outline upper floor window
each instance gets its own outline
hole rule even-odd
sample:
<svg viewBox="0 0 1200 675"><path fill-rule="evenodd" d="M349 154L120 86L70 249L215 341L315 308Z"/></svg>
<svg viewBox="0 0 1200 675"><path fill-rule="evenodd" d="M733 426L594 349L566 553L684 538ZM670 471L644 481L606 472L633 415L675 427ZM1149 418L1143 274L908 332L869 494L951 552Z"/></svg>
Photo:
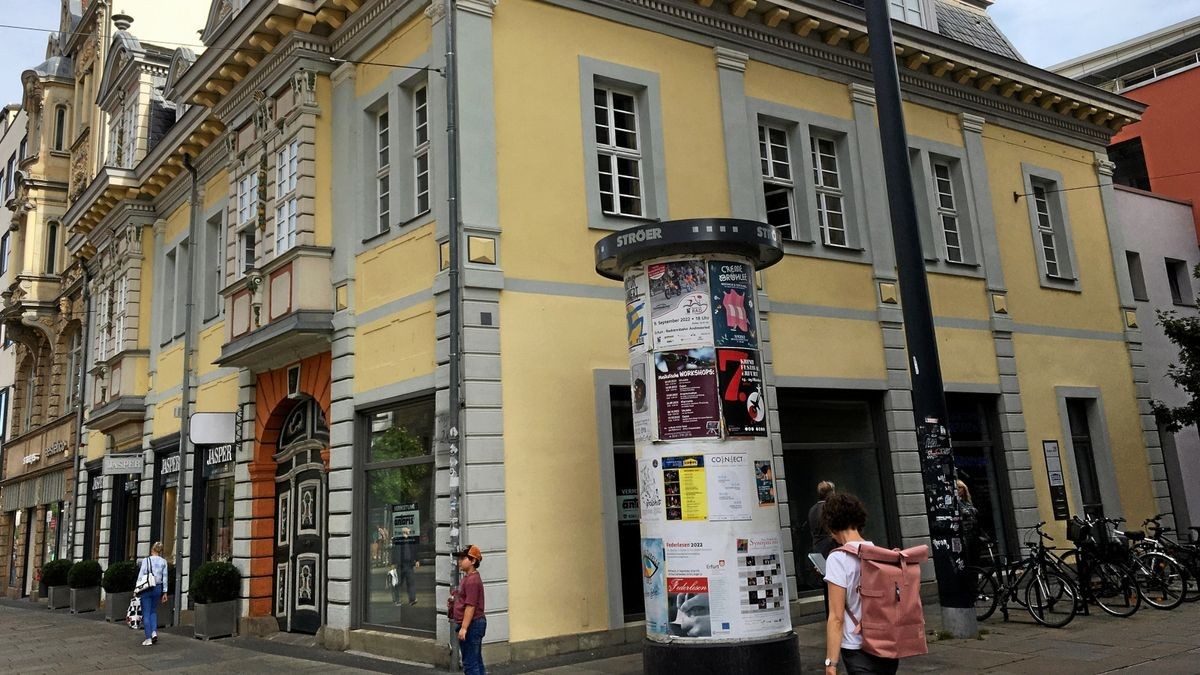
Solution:
<svg viewBox="0 0 1200 675"><path fill-rule="evenodd" d="M379 233L387 230L390 224L390 131L388 110L385 108L375 116L376 158L376 213Z"/></svg>
<svg viewBox="0 0 1200 675"><path fill-rule="evenodd" d="M11 233L6 230L0 238L0 275L7 273L9 266L9 257L11 250Z"/></svg>
<svg viewBox="0 0 1200 675"><path fill-rule="evenodd" d="M27 156L27 137L22 137L19 143L18 154L18 161L23 161Z"/></svg>
<svg viewBox="0 0 1200 675"><path fill-rule="evenodd" d="M46 255L45 266L45 273L50 274L56 273L56 269L58 248L58 222L51 221L47 227Z"/></svg>
<svg viewBox="0 0 1200 675"><path fill-rule="evenodd" d="M415 200L415 216L430 211L430 139L428 125L427 87L421 86L414 90L412 95L413 107L413 137Z"/></svg>
<svg viewBox="0 0 1200 675"><path fill-rule="evenodd" d="M1039 273L1039 283L1042 287L1062 290L1079 291L1080 285L1076 269L1067 204L1062 190L1063 178L1059 172L1022 162L1021 167L1032 236L1032 242Z"/></svg>
<svg viewBox="0 0 1200 675"><path fill-rule="evenodd" d="M644 216L642 180L642 154L639 138L639 128L636 98L634 94L613 89L595 87L594 92L595 135L601 208L605 214L612 215L639 217Z"/></svg>
<svg viewBox="0 0 1200 675"><path fill-rule="evenodd" d="M1139 252L1130 251L1126 251L1126 259L1133 298L1138 301L1148 301L1149 299Z"/></svg>
<svg viewBox="0 0 1200 675"><path fill-rule="evenodd" d="M919 26L923 25L923 15L922 0L889 0L890 15L894 19L907 22Z"/></svg>
<svg viewBox="0 0 1200 675"><path fill-rule="evenodd" d="M1053 277L1061 276L1059 245L1045 185L1036 185L1032 188L1036 214L1036 225L1038 232L1042 255L1047 275Z"/></svg>
<svg viewBox="0 0 1200 675"><path fill-rule="evenodd" d="M67 131L66 127L67 123L67 110L65 105L60 105L55 107L53 148L57 151L61 151L65 149Z"/></svg>
<svg viewBox="0 0 1200 675"><path fill-rule="evenodd" d="M828 246L845 247L849 246L845 216L843 183L839 165L836 139L829 137L813 135L810 140L810 153L816 196L817 215L823 242Z"/></svg>
<svg viewBox="0 0 1200 675"><path fill-rule="evenodd" d="M6 188L5 196L10 198L13 194L16 182L17 154L13 153L8 160L6 167L6 172L9 178Z"/></svg>
<svg viewBox="0 0 1200 675"><path fill-rule="evenodd" d="M28 371L28 375L24 384L24 401L22 413L22 432L27 432L32 430L34 422L34 410L36 402L36 393L37 383L36 370L31 366Z"/></svg>
<svg viewBox="0 0 1200 675"><path fill-rule="evenodd" d="M1165 263L1166 272L1173 303L1177 305L1194 305L1194 300L1187 263L1181 260L1166 258Z"/></svg>
<svg viewBox="0 0 1200 675"><path fill-rule="evenodd" d="M112 165L119 168L132 168L134 164L134 155L136 151L137 131L137 113L136 96L130 100L126 106L114 112L110 117L109 160Z"/></svg>
<svg viewBox="0 0 1200 675"><path fill-rule="evenodd" d="M776 228L784 239L795 239L795 206L794 183L789 146L788 133L785 129L775 126L759 125L758 130L760 160L767 222Z"/></svg>
<svg viewBox="0 0 1200 675"><path fill-rule="evenodd" d="M226 267L226 250L224 244L224 235L225 223L222 211L209 218L205 223L204 244L204 260L208 261L211 266L206 272L204 278L204 286L203 319L206 321L219 315L223 306L221 299L221 291L224 284L224 274Z"/></svg>
<svg viewBox="0 0 1200 675"><path fill-rule="evenodd" d="M254 268L257 263L256 250L256 228L259 199L258 194L258 174L256 170L252 170L239 179L238 184L237 221L236 225L238 232L237 270L239 276L243 276Z"/></svg>
<svg viewBox="0 0 1200 675"><path fill-rule="evenodd" d="M0 196L3 196L7 194L7 175L6 170L0 169Z"/></svg>
<svg viewBox="0 0 1200 675"><path fill-rule="evenodd" d="M296 192L299 156L299 140L292 140L276 153L276 208L275 231L275 255L280 255L295 245L297 236L297 211L298 199Z"/></svg>
<svg viewBox="0 0 1200 675"><path fill-rule="evenodd" d="M944 248L945 259L950 262L961 263L965 261L963 249L962 233L960 229L960 221L959 208L955 198L951 166L947 162L935 161L933 165L938 221L942 235L942 241Z"/></svg>

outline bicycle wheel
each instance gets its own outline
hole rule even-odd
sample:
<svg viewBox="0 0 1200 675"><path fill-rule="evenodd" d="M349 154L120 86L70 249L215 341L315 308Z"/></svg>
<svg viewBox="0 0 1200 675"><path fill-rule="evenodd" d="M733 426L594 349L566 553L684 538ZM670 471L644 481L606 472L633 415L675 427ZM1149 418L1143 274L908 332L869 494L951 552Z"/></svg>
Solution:
<svg viewBox="0 0 1200 675"><path fill-rule="evenodd" d="M1079 576L1079 556L1077 550L1068 550L1059 558L1061 565L1061 572L1071 580L1078 585L1080 581Z"/></svg>
<svg viewBox="0 0 1200 675"><path fill-rule="evenodd" d="M1033 578L1025 590L1025 603L1029 612L1037 622L1048 627L1060 628L1068 624L1075 617L1077 610L1076 600L1078 592L1074 585L1063 575L1053 570L1040 570L1034 573Z"/></svg>
<svg viewBox="0 0 1200 675"><path fill-rule="evenodd" d="M974 575L976 592L975 601L975 608L978 621L983 621L992 616L999 604L1000 596L999 585L994 575L990 572L977 567L968 567L965 572L970 575Z"/></svg>
<svg viewBox="0 0 1200 675"><path fill-rule="evenodd" d="M1098 563L1088 570L1081 589L1086 599L1098 606L1105 612L1113 616L1124 618L1131 616L1140 608L1142 598L1137 581L1132 573L1110 563Z"/></svg>
<svg viewBox="0 0 1200 675"><path fill-rule="evenodd" d="M1186 575L1181 565L1173 559L1163 554L1155 552L1144 554L1134 559L1134 570L1142 597L1152 607L1162 610L1171 610L1183 603L1187 582Z"/></svg>

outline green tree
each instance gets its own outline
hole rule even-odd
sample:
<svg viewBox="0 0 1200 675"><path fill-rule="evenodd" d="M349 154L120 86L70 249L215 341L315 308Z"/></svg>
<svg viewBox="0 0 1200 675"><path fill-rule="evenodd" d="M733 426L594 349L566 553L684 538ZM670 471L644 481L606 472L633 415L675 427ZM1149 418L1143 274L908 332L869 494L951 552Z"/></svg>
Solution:
<svg viewBox="0 0 1200 675"><path fill-rule="evenodd" d="M1176 432L1187 426L1197 425L1200 420L1200 315L1179 316L1174 310L1166 311L1158 310L1157 315L1158 323L1162 327L1167 338L1179 348L1178 362L1168 367L1167 377L1179 388L1188 394L1189 399L1184 405L1172 407L1156 399L1151 402L1152 408L1159 423L1164 425L1170 432ZM1200 280L1200 265L1192 273Z"/></svg>

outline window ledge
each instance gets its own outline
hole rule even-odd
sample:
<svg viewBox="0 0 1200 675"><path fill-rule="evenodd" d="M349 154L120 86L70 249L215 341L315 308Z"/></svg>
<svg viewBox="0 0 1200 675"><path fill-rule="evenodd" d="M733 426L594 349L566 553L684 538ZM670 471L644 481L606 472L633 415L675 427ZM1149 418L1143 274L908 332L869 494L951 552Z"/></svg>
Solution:
<svg viewBox="0 0 1200 675"><path fill-rule="evenodd" d="M652 218L620 215L602 214L600 217L588 223L589 229L611 231L621 231L637 225L663 222L658 218Z"/></svg>

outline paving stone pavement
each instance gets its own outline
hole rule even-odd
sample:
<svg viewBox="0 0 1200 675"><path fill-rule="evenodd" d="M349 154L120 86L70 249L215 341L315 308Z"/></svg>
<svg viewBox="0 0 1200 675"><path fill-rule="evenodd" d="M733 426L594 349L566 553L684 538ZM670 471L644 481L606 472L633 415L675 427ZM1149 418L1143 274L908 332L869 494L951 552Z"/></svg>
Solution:
<svg viewBox="0 0 1200 675"><path fill-rule="evenodd" d="M323 672L354 673L379 672L428 675L445 675L443 671L355 654L328 652L297 636L280 636L276 639L236 638L205 642L182 635L162 632L158 646L140 647L140 633L103 621L95 614L72 616L66 610L51 612L28 603L0 600L0 673L56 673L160 671L182 673L290 673ZM982 625L986 632L979 640L934 640L928 655L905 660L900 672L1080 675L1107 673L1200 674L1200 602L1165 613L1146 607L1127 620L1102 615L1078 616L1069 626L1058 630L1039 627L1027 615L1013 614L1014 620L1004 624L997 615ZM540 675L638 675L643 671L637 646L556 657L535 663L505 665L488 669L491 674L536 673ZM823 672L823 623L813 623L797 627L805 673ZM928 626L933 629L939 625L937 606L927 608Z"/></svg>

